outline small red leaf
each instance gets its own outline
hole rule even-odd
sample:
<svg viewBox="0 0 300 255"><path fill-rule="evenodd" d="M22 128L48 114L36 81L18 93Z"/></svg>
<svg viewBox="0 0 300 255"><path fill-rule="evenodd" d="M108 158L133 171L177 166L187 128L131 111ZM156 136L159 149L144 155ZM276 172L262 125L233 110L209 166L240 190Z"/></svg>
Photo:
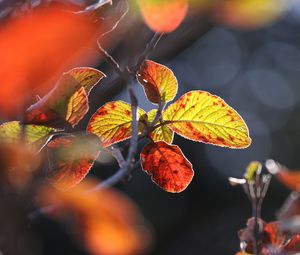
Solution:
<svg viewBox="0 0 300 255"><path fill-rule="evenodd" d="M99 154L100 148L100 143L97 137L93 135L82 135L80 136L66 136L57 138L52 141L48 144L49 160L49 165L48 178L51 184L58 189L63 190L67 190L73 187L79 183L87 174L93 165Z"/></svg>
<svg viewBox="0 0 300 255"><path fill-rule="evenodd" d="M155 143L151 143L144 148L140 155L143 169L145 171L152 176L152 179L156 184L167 192L176 193L180 192L186 189L193 177L194 173L191 163L187 160L182 152L178 146L174 145L170 145L162 141L160 141Z"/></svg>
<svg viewBox="0 0 300 255"><path fill-rule="evenodd" d="M289 252L299 252L300 250L300 234L296 234L298 235L294 235L288 242L285 247L284 251Z"/></svg>

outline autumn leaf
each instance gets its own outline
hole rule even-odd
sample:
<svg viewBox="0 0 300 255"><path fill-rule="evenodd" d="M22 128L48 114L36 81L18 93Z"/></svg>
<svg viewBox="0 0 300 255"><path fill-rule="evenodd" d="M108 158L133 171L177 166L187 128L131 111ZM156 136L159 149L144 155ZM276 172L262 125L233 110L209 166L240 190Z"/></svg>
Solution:
<svg viewBox="0 0 300 255"><path fill-rule="evenodd" d="M174 74L170 69L165 66L149 60L146 60L141 66L137 74L137 78L139 82L144 88L145 93L149 101L155 104L162 102L168 102L173 100L177 93L178 87L177 79Z"/></svg>
<svg viewBox="0 0 300 255"><path fill-rule="evenodd" d="M63 136L55 139L51 141L48 145L49 164L49 168L47 176L50 183L55 187L60 190L64 191L74 187L76 185L86 176L93 165L95 161L99 155L100 149L100 142L97 136L89 134L88 135L72 136Z"/></svg>
<svg viewBox="0 0 300 255"><path fill-rule="evenodd" d="M286 167L271 159L268 159L265 165L267 169L271 174L275 175L278 180L279 181L284 185L291 189L296 191L300 191L300 171L298 170L294 170L292 171L287 168Z"/></svg>
<svg viewBox="0 0 300 255"><path fill-rule="evenodd" d="M63 74L61 78L53 89L49 93L36 103L27 109L25 119L26 123L33 124L45 125L58 128L64 128L68 123L74 127L85 115L89 109L87 96L88 96L91 90L105 75L101 72L95 69L86 67L81 67L79 68L75 68Z"/></svg>
<svg viewBox="0 0 300 255"><path fill-rule="evenodd" d="M153 141L157 142L158 141L163 141L169 144L171 144L173 140L174 134L174 132L166 125L162 125L150 133L150 137L151 137ZM154 109L147 113L148 118L148 122L151 123L154 119L156 115L157 110ZM158 122L159 123L154 123L156 124L160 123Z"/></svg>
<svg viewBox="0 0 300 255"><path fill-rule="evenodd" d="M77 242L81 240L92 255L107 254L129 255L136 254L144 254L145 250L149 245L151 241L151 237L150 232L146 226L143 217L138 209L131 200L115 190L109 189L91 192L92 188L97 184L89 179L84 181L74 188L66 192L60 192L43 186L39 192L39 205L44 207L50 204L60 204L61 206L54 212L48 215L60 221L64 220L69 221L72 217L72 226L77 232L73 235L77 237Z"/></svg>
<svg viewBox="0 0 300 255"><path fill-rule="evenodd" d="M185 17L187 13L188 5L186 0L140 0L138 1L143 18L145 22L153 31L161 33L168 33L173 31L181 24Z"/></svg>
<svg viewBox="0 0 300 255"><path fill-rule="evenodd" d="M0 143L12 143L16 144L20 143L23 139L26 144L31 145L38 150L40 150L47 142L55 131L53 128L45 127L47 126L31 125L26 125L22 126L19 121L10 121L12 122L7 122L0 125Z"/></svg>
<svg viewBox="0 0 300 255"><path fill-rule="evenodd" d="M61 5L57 4L47 8L38 8L29 12L24 12L18 17L12 19L8 19L0 24L0 53L2 65L0 70L1 82L3 85L0 89L0 104L1 114L16 115L18 109L28 103L28 95L33 97L37 94L43 94L48 91L51 84L51 80L59 76L61 72L76 65L89 64L95 57L96 47L95 42L100 33L103 31L102 25L96 24L92 22L84 15L76 15L70 11L66 11Z"/></svg>
<svg viewBox="0 0 300 255"><path fill-rule="evenodd" d="M174 145L170 145L162 141L160 141L155 143L151 143L144 148L140 155L141 161L142 166L144 171L148 173L156 184L167 192L176 193L183 192L181 191L185 190L190 183L193 177L194 173L192 165L186 158L178 146Z"/></svg>
<svg viewBox="0 0 300 255"><path fill-rule="evenodd" d="M247 148L251 143L247 126L242 118L234 109L229 106L220 98L207 92L198 90L200 91L192 91L185 94L178 100L169 106L163 114L164 120L173 131L184 137L195 141L233 148Z"/></svg>
<svg viewBox="0 0 300 255"><path fill-rule="evenodd" d="M299 252L300 250L300 234L296 234L298 235L295 235L291 238L290 239L286 245L285 244L285 249L283 249L287 252Z"/></svg>
<svg viewBox="0 0 300 255"><path fill-rule="evenodd" d="M96 135L101 138L102 146L107 147L113 144L127 139L131 137L132 127L131 128L132 120L132 114L131 107L129 104L122 101L113 101L115 102L110 102L99 108L95 114L91 118L88 124L87 131ZM146 113L142 109L138 108L137 115L138 119Z"/></svg>

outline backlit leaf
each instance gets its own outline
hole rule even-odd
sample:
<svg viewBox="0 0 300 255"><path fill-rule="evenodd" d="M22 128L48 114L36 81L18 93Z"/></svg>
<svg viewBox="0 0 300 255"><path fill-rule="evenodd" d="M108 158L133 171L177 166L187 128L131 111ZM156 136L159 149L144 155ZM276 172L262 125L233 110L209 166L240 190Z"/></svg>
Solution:
<svg viewBox="0 0 300 255"><path fill-rule="evenodd" d="M7 122L0 125L0 143L12 143L17 144L21 142L23 138L23 134L24 136L24 142L27 144L32 145L38 149L40 149L50 138L52 134L55 130L52 128L36 125L24 125L24 127L21 126L20 122L16 121L10 121L12 122Z"/></svg>
<svg viewBox="0 0 300 255"><path fill-rule="evenodd" d="M151 241L150 231L146 227L144 220L138 209L131 200L115 190L109 189L98 191L90 192L93 187L97 184L95 181L85 180L73 189L66 192L61 192L43 186L39 192L40 198L40 206L59 203L61 206L50 216L61 221L65 219L67 223L72 219L72 228L77 230L75 234L77 242L81 240L91 255L107 254L110 255L121 255L144 254Z"/></svg>
<svg viewBox="0 0 300 255"><path fill-rule="evenodd" d="M174 133L167 125L163 125L163 126L157 128L153 131L151 132L150 136L155 142L158 141L163 141L170 144L172 143L174 135ZM151 110L151 111L147 113L149 123L151 123L154 119L156 115L157 110Z"/></svg>
<svg viewBox="0 0 300 255"><path fill-rule="evenodd" d="M280 169L276 175L277 179L282 183L289 188L293 190L300 191L300 171L290 171L286 169Z"/></svg>
<svg viewBox="0 0 300 255"><path fill-rule="evenodd" d="M65 136L57 138L51 141L48 145L49 163L48 178L51 184L58 189L63 190L68 190L76 185L86 176L93 165L99 154L100 150L100 141L96 136L89 134L90 135L70 136Z"/></svg>
<svg viewBox="0 0 300 255"><path fill-rule="evenodd" d="M26 123L33 124L39 124L53 127L64 128L68 123L74 127L84 116L88 110L88 96L91 90L105 75L96 69L83 67L79 68L75 68L63 74L63 75L56 85L49 93L36 103L28 108L26 112Z"/></svg>
<svg viewBox="0 0 300 255"><path fill-rule="evenodd" d="M178 87L177 79L174 74L170 69L165 66L149 60L146 60L142 65L140 69L137 74L137 78L139 82L144 88L145 93L149 101L153 103L157 104L162 101L163 102L168 102L173 100L177 93Z"/></svg>
<svg viewBox="0 0 300 255"><path fill-rule="evenodd" d="M99 108L95 114L91 118L87 128L87 131L96 135L101 138L102 146L106 147L118 142L125 140L131 137L132 127L131 128L132 120L132 114L131 107L129 104L122 101L116 101L114 102L110 102ZM138 108L138 119L146 113L142 109Z"/></svg>
<svg viewBox="0 0 300 255"><path fill-rule="evenodd" d="M163 115L165 121L167 121L169 127L178 134L186 138L196 141L222 146L233 148L243 148L248 147L251 143L247 126L239 114L232 108L225 103L221 98L204 91L192 91L185 94L178 100L167 108Z"/></svg>
<svg viewBox="0 0 300 255"><path fill-rule="evenodd" d="M153 31L161 33L167 33L171 32L177 28L181 23L184 19L186 15L188 7L186 0L139 0L140 9L145 22Z"/></svg>
<svg viewBox="0 0 300 255"><path fill-rule="evenodd" d="M181 192L187 188L191 181L193 177L194 173L191 163L187 160L182 152L178 146L174 145L170 145L162 141L160 141L155 143L151 143L144 148L140 155L141 161L142 166L144 171L148 173L156 184L163 189L168 192L175 193Z"/></svg>

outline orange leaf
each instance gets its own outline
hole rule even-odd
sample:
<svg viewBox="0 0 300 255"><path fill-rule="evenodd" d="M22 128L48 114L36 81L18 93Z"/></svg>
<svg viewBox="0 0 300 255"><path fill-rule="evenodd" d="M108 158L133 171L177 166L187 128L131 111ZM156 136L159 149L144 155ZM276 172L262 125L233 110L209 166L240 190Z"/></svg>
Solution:
<svg viewBox="0 0 300 255"><path fill-rule="evenodd" d="M58 189L63 190L67 190L73 187L79 183L86 176L93 165L99 154L100 150L100 143L97 137L93 135L83 135L79 136L65 136L57 138L52 141L48 145L49 163L48 178L50 183Z"/></svg>
<svg viewBox="0 0 300 255"><path fill-rule="evenodd" d="M63 74L63 75L54 88L38 102L28 108L26 112L26 123L33 124L40 124L60 128L64 128L68 122L70 124L74 127L85 115L89 109L87 96L88 96L91 90L105 75L101 72L95 69L86 67L82 67L80 68L75 68Z"/></svg>
<svg viewBox="0 0 300 255"><path fill-rule="evenodd" d="M163 118L171 129L178 134L186 138L196 141L222 146L233 148L246 148L251 144L251 140L247 126L241 116L232 108L228 105L220 98L207 92L198 90L200 91L192 91L187 93L174 103L169 106L163 114Z"/></svg>
<svg viewBox="0 0 300 255"><path fill-rule="evenodd" d="M17 18L7 20L0 25L0 53L2 66L0 70L1 84L3 84L0 89L0 106L2 113L16 114L17 109L27 104L28 96L44 93L49 89L51 79L56 78L64 70L78 64L87 64L94 57L96 50L95 40L102 29L99 25L91 22L83 15L76 15L56 5L56 7L42 8L38 8L29 14L23 15Z"/></svg>
<svg viewBox="0 0 300 255"><path fill-rule="evenodd" d="M177 79L174 74L170 69L165 66L149 60L146 60L142 65L140 69L137 74L137 78L139 82L144 88L145 93L149 101L155 104L162 102L168 102L173 100L177 93L178 87Z"/></svg>
<svg viewBox="0 0 300 255"><path fill-rule="evenodd" d="M181 24L185 17L187 13L188 5L186 0L139 0L140 9L145 22L153 31L161 33L167 33L171 32L177 28Z"/></svg>
<svg viewBox="0 0 300 255"><path fill-rule="evenodd" d="M41 197L39 205L44 206L49 204L61 204L60 208L57 209L56 213L50 214L52 217L69 222L72 215L72 219L73 230L78 230L74 234L78 237L78 240L82 240L90 253L94 255L105 254L131 255L134 254L143 254L150 242L150 234L145 225L143 218L138 209L129 199L120 193L111 189L107 189L95 192L90 191L96 184L90 180L86 180L68 192L61 192L51 189L43 187L39 192Z"/></svg>
<svg viewBox="0 0 300 255"><path fill-rule="evenodd" d="M116 101L114 102L110 102L99 108L95 114L93 115L88 124L87 131L96 135L100 137L103 147L107 147L113 144L127 139L131 137L132 127L131 129L132 119L132 113L130 104L126 103L122 101ZM142 109L138 108L138 119L146 113Z"/></svg>
<svg viewBox="0 0 300 255"><path fill-rule="evenodd" d="M174 145L170 145L162 141L160 141L155 143L151 143L144 148L140 155L142 167L145 172L152 176L152 180L161 188L168 192L175 193L181 192L187 188L193 178L194 172L192 168L192 164L187 160L182 152L178 146Z"/></svg>
<svg viewBox="0 0 300 255"><path fill-rule="evenodd" d="M293 190L300 191L300 171L290 171L286 169L280 169L276 175L277 179L282 183L289 188Z"/></svg>

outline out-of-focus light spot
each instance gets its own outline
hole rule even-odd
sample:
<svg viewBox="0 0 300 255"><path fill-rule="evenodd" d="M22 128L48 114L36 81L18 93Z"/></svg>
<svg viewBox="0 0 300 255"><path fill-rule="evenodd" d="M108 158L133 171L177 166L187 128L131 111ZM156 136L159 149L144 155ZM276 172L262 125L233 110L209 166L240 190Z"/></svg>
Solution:
<svg viewBox="0 0 300 255"><path fill-rule="evenodd" d="M288 6L288 0L227 0L225 1L219 1L219 4L216 6L215 17L218 22L238 28L249 29L253 29L258 28L269 25L275 22L281 18L287 10Z"/></svg>
<svg viewBox="0 0 300 255"><path fill-rule="evenodd" d="M216 28L211 31L205 36L199 40L191 47L179 56L180 61L176 64L176 68L178 75L182 76L184 81L191 86L198 88L196 89L211 88L218 88L230 82L237 74L240 69L241 63L241 49L239 43L235 37L230 31L220 28Z"/></svg>
<svg viewBox="0 0 300 255"><path fill-rule="evenodd" d="M252 139L252 143L250 147L246 149L242 150L230 150L214 146L205 145L205 152L210 162L218 171L224 175L229 176L241 176L245 172L245 168L249 162L255 160L262 161L270 157L272 145L271 137L264 122L258 117L248 113L241 113L248 125Z"/></svg>
<svg viewBox="0 0 300 255"><path fill-rule="evenodd" d="M284 78L280 74L273 71L273 70L262 69L258 70L254 70L250 71L250 86L254 95L259 100L264 104L272 108L279 109L284 109L291 108L295 105L295 100L292 89Z"/></svg>

